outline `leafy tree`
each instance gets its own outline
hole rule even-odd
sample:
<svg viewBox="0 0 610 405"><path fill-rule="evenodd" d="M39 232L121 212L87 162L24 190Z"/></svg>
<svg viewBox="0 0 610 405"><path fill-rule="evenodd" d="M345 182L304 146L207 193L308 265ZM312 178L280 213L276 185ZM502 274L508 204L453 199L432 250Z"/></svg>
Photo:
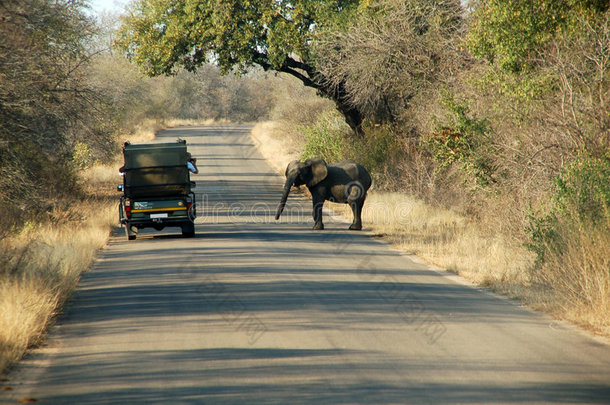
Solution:
<svg viewBox="0 0 610 405"><path fill-rule="evenodd" d="M540 53L559 32L575 28L578 24L577 16L606 11L609 7L607 0L490 0L482 2L475 12L468 37L468 47L474 56L485 59L492 63L497 63L501 69L514 73L530 69L536 66L540 59Z"/></svg>
<svg viewBox="0 0 610 405"><path fill-rule="evenodd" d="M342 85L330 87L318 78L318 71L312 61L310 48L320 30L333 25L341 25L348 21L358 4L358 0L304 0L286 1L264 0L136 0L124 20L118 43L149 75L173 74L180 65L192 71L208 61L218 64L225 73L234 69L243 72L251 66L258 65L264 69L287 73L301 80L304 85L315 88L322 94L332 99L352 129L361 134L362 113L348 101L345 89Z"/></svg>

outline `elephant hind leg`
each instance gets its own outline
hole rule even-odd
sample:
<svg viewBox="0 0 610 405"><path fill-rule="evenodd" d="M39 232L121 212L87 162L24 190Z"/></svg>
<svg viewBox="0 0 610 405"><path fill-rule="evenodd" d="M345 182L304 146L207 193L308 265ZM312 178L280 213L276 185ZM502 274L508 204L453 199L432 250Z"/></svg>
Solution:
<svg viewBox="0 0 610 405"><path fill-rule="evenodd" d="M350 203L350 205L352 209L354 218L352 223L349 228L351 230L361 230L362 228L361 214L362 212L363 201L359 201L361 202Z"/></svg>
<svg viewBox="0 0 610 405"><path fill-rule="evenodd" d="M362 210L366 196L362 188L356 187L352 187L348 196L348 203L352 209L353 213L353 222L348 229L353 230L362 230L362 219L361 221Z"/></svg>

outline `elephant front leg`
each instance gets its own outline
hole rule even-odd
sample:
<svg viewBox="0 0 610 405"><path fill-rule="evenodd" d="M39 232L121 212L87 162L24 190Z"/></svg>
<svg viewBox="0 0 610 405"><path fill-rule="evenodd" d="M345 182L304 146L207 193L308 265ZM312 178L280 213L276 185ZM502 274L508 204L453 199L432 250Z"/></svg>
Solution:
<svg viewBox="0 0 610 405"><path fill-rule="evenodd" d="M325 200L321 200L313 199L313 217L315 224L314 222L313 230L323 230L324 226L322 220L322 212L324 201Z"/></svg>

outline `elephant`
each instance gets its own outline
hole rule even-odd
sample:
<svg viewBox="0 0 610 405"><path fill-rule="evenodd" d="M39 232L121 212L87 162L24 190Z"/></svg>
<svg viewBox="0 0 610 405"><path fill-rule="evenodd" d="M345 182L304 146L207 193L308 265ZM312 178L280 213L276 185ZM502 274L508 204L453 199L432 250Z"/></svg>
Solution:
<svg viewBox="0 0 610 405"><path fill-rule="evenodd" d="M306 185L311 193L313 205L313 215L314 223L313 230L323 230L322 211L323 205L326 200L333 202L350 204L354 218L349 230L362 230L361 214L367 192L372 183L370 175L364 167L354 162L345 162L329 165L321 158L311 158L303 162L296 160L289 163L285 171L286 180L281 201L277 209L276 220L278 220L285 206L291 187L296 186Z"/></svg>

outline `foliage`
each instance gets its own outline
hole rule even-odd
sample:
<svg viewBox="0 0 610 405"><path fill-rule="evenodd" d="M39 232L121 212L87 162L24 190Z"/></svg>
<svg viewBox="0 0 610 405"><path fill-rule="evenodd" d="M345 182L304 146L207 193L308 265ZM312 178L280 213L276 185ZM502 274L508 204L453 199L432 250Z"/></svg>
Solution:
<svg viewBox="0 0 610 405"><path fill-rule="evenodd" d="M546 214L531 214L529 227L530 241L526 246L537 255L536 265L532 270L532 281L553 290L563 313L577 322L593 325L596 329L608 332L610 326L608 315L610 306L610 153L601 158L583 156L568 166L556 180L550 205L550 212Z"/></svg>
<svg viewBox="0 0 610 405"><path fill-rule="evenodd" d="M55 204L58 197L74 191L75 183L70 162L73 145L78 142L86 142L90 144L107 144L108 138L100 129L94 109L98 104L97 98L87 85L85 75L89 56L86 44L92 37L94 30L93 22L82 11L83 1L17 0L0 5L0 35L3 39L0 51L0 157L0 208L6 217L17 223L23 215L36 214Z"/></svg>
<svg viewBox="0 0 610 405"><path fill-rule="evenodd" d="M343 11L354 2L342 1L337 2L318 0L312 1L272 2L263 0L243 1L151 0L138 0L132 4L130 15L125 17L120 43L139 65L143 66L147 72L154 75L171 73L177 64L191 70L213 58L226 73L236 67L242 70L250 66L263 64L267 67L279 70L296 62L295 56L301 60L308 60L308 44L313 38L312 24L324 25L332 15Z"/></svg>
<svg viewBox="0 0 610 405"><path fill-rule="evenodd" d="M191 72L206 62L214 61L225 73L236 70L243 73L250 67L256 66L290 74L334 100L352 128L359 132L362 117L359 112L347 104L341 89L332 89L317 81L317 71L311 63L310 48L316 32L328 26L340 25L348 19L358 2L354 0L316 0L280 1L258 0L244 1L196 0L137 0L132 5L129 15L124 17L122 29L118 43L127 54L150 75L173 74L180 65Z"/></svg>
<svg viewBox="0 0 610 405"><path fill-rule="evenodd" d="M608 9L608 3L604 0L544 0L540 1L504 0L490 0L483 3L476 9L467 39L468 46L473 55L480 58L484 58L491 63L496 63L501 69L514 73L532 69L542 60L541 55L551 40L562 31L570 31L577 26L576 17L580 15L595 12L602 12Z"/></svg>
<svg viewBox="0 0 610 405"><path fill-rule="evenodd" d="M571 213L571 207L576 212L580 221L584 223L589 223L595 226L603 226L608 225L602 221L610 208L610 149L605 156L598 158L584 156L577 160L563 170L563 175L556 179L555 192L555 202L558 215L566 216Z"/></svg>
<svg viewBox="0 0 610 405"><path fill-rule="evenodd" d="M456 101L451 95L447 94L441 102L450 115L445 123L437 123L437 130L425 137L425 144L435 160L439 162L442 167L447 167L453 164L458 164L460 168L467 176L466 181L481 187L487 186L495 182L494 176L496 169L493 162L494 148L490 135L490 123L486 120L473 117L467 105Z"/></svg>
<svg viewBox="0 0 610 405"><path fill-rule="evenodd" d="M585 229L592 230L600 230L607 233L610 225L610 150L601 158L587 156L581 157L566 167L560 176L556 178L551 199L549 212L545 214L539 214L531 213L528 231L530 238L528 246L538 257L538 266L542 265L549 255L561 255L566 248L571 233Z"/></svg>
<svg viewBox="0 0 610 405"><path fill-rule="evenodd" d="M365 126L367 135L365 138L357 138L348 140L350 146L348 156L349 159L359 162L368 169L375 179L377 184L385 183L389 184L393 182L393 177L399 174L394 166L399 159L403 152L401 149L401 138L395 129L388 126L371 125L368 121Z"/></svg>
<svg viewBox="0 0 610 405"><path fill-rule="evenodd" d="M321 157L330 163L338 162L345 159L347 146L347 132L345 126L336 112L331 110L320 115L315 123L311 125L306 125L299 127L304 135L306 142L303 154L301 159L306 159L314 157Z"/></svg>
<svg viewBox="0 0 610 405"><path fill-rule="evenodd" d="M351 133L336 111L331 110L321 114L313 125L305 125L298 127L304 135L306 141L302 158L321 157L329 163L334 163L347 160L356 161L363 165L374 177L379 178L383 175L389 175L391 170L387 167L395 161L397 155L401 153L398 138L394 132L380 126L366 126L367 137L360 137Z"/></svg>
<svg viewBox="0 0 610 405"><path fill-rule="evenodd" d="M239 77L235 75L222 76L218 67L211 65L204 65L196 72L179 71L174 76L150 78L142 73L121 55L113 55L105 53L95 58L95 65L92 69L89 77L97 92L110 100L109 106L111 113L123 127L133 126L144 119L167 119L171 118L192 119L226 119L236 121L253 121L266 118L272 106L273 88L275 81L259 70Z"/></svg>
<svg viewBox="0 0 610 405"><path fill-rule="evenodd" d="M95 157L91 149L86 143L78 142L74 147L73 158L73 162L75 166L79 169L85 169L93 166L96 161Z"/></svg>
<svg viewBox="0 0 610 405"><path fill-rule="evenodd" d="M557 46L557 41L575 42L582 38L582 27L609 8L606 0L552 0L532 1L510 0L491 0L481 4L474 13L466 40L466 44L472 55L489 63L492 68L480 79L480 84L497 88L504 97L512 99L513 103L519 104L523 120L537 119L531 116L537 109L534 103L547 99L557 92L561 80L553 69L548 69L550 58ZM554 67L562 66L553 62Z"/></svg>

